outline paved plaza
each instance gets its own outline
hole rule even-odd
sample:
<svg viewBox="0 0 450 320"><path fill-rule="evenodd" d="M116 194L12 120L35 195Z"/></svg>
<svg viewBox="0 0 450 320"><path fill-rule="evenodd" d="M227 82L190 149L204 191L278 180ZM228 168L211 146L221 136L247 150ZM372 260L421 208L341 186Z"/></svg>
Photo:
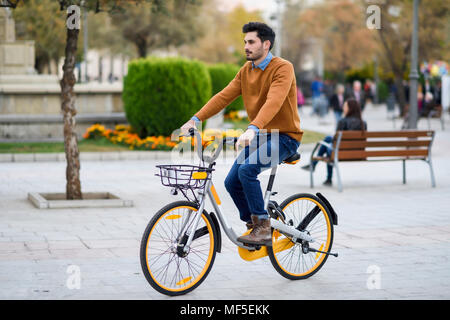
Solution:
<svg viewBox="0 0 450 320"><path fill-rule="evenodd" d="M330 257L322 269L311 278L301 281L290 281L280 276L271 265L268 257L252 262L241 260L234 245L223 234L223 251L218 254L211 272L206 280L194 291L184 296L172 298L160 294L151 288L142 274L139 259L140 239L147 224L154 213L164 205L182 197L170 195L168 188L162 187L157 177L155 165L171 160L124 160L114 161L86 160L82 162L81 176L83 192L109 191L135 203L131 208L37 209L27 199L28 192L65 192L65 163L61 161L13 162L0 162L0 299L450 299L450 122L448 114L445 120L446 130L442 130L438 120L433 119L430 126L437 132L433 149L433 160L437 186L432 189L428 165L421 161L410 161L406 163L407 183L402 185L402 165L401 161L367 163L359 162L341 164L341 171L344 189L340 194L337 189L321 186L326 174L325 165L319 163L315 175L316 189L309 189L309 172L300 169L308 160L312 146L301 145L302 160L295 166L281 165L273 189L279 193L274 197L279 203L290 194L302 192L322 192L333 205L339 217L339 225L335 227L334 251L340 253L338 258ZM237 211L223 185L223 181L231 165L231 158L219 162L213 179L222 202L222 209L238 234L246 227L239 221ZM393 130L393 120L387 120L386 106L369 106L364 115L370 130ZM323 122L310 115L310 108L305 108L301 113L302 127L330 134L334 132L334 120L330 113ZM81 282L75 287L70 284L74 273L79 274ZM261 174L262 187L266 186L268 174ZM419 128L428 129L427 120L420 120ZM400 128L400 121L396 122L396 129Z"/></svg>

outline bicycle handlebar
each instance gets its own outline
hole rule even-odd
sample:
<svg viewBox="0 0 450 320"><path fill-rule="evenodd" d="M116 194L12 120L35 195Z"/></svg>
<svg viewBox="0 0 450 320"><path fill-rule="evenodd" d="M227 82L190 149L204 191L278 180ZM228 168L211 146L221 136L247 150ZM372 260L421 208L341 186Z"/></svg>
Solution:
<svg viewBox="0 0 450 320"><path fill-rule="evenodd" d="M228 137L222 138L222 143L219 143L217 148L212 156L207 156L203 155L203 150L201 140L202 142L202 138L199 132L196 128L190 128L189 131L189 135L182 135L185 136L196 137L197 139L196 146L198 156L201 160L205 162L210 163L214 162L218 157L223 148L223 144L233 145L233 147L236 143L238 138L236 137Z"/></svg>

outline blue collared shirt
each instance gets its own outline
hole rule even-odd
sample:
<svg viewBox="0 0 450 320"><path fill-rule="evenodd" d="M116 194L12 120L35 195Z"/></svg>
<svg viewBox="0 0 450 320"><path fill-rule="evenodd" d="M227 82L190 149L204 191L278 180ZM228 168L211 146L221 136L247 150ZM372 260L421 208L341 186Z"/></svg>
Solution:
<svg viewBox="0 0 450 320"><path fill-rule="evenodd" d="M273 56L271 52L268 52L267 56L266 57L260 64L256 66L252 60L252 70L256 68L260 68L263 72L264 71L270 62L272 60ZM250 125L249 124L248 129L252 129L256 131L257 133L259 132L259 128L254 125ZM200 121L196 116L193 116L191 119L197 122Z"/></svg>
<svg viewBox="0 0 450 320"><path fill-rule="evenodd" d="M256 68L259 68L264 71L266 67L267 67L271 60L272 60L273 56L271 52L268 52L267 56L266 57L260 64L256 66L252 60L252 70Z"/></svg>

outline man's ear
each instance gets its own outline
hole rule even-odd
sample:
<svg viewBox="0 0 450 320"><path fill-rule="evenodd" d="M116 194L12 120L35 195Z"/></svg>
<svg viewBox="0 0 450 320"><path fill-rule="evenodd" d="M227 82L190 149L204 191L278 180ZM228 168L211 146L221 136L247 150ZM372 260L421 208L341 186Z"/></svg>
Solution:
<svg viewBox="0 0 450 320"><path fill-rule="evenodd" d="M271 43L270 40L265 40L263 44L264 48L264 49L268 49L270 50Z"/></svg>

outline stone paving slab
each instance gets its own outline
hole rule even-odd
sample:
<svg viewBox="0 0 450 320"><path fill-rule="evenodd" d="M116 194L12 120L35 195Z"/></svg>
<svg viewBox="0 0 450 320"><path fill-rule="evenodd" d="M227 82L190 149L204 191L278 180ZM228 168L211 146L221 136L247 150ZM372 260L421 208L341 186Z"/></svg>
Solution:
<svg viewBox="0 0 450 320"><path fill-rule="evenodd" d="M316 171L316 189L309 189L309 173L298 168L306 163L310 151L304 149L300 166L281 166L273 188L280 193L274 199L280 202L290 194L300 192L322 192L334 206L339 216L339 224L335 229L335 241L332 250L340 253L338 258L330 257L322 269L311 278L301 281L288 281L276 272L267 258L251 262L241 260L234 245L225 237L222 252L217 255L211 273L201 286L188 295L172 298L160 294L150 287L143 276L139 260L139 247L142 234L149 220L157 210L169 202L181 198L170 195L169 190L160 186L154 165L168 161L161 159L129 159L81 161L82 189L86 192L106 190L134 202L134 208L37 209L26 199L28 192L60 192L65 189L65 162L4 162L0 164L0 283L0 299L275 299L450 299L450 208L448 198L450 191L450 132L437 131L433 154L437 184L436 188L431 188L428 169L423 162L407 163L407 184L403 186L401 176L401 163L386 163L371 165L360 163L345 164L341 167L344 189L341 194L334 188L323 187L320 183L325 177L325 167L319 165ZM223 212L238 234L246 228L239 220L236 210L223 185L223 181L231 165L230 160L219 161L213 180L222 202ZM384 109L368 108L369 128L385 128L393 124L384 120ZM72 266L80 269L80 289L70 289L67 284ZM319 126L318 120L303 115L302 126L332 131L332 124ZM372 290L369 281L374 274L380 277L379 287ZM268 178L267 174L261 174L261 181L264 188Z"/></svg>

